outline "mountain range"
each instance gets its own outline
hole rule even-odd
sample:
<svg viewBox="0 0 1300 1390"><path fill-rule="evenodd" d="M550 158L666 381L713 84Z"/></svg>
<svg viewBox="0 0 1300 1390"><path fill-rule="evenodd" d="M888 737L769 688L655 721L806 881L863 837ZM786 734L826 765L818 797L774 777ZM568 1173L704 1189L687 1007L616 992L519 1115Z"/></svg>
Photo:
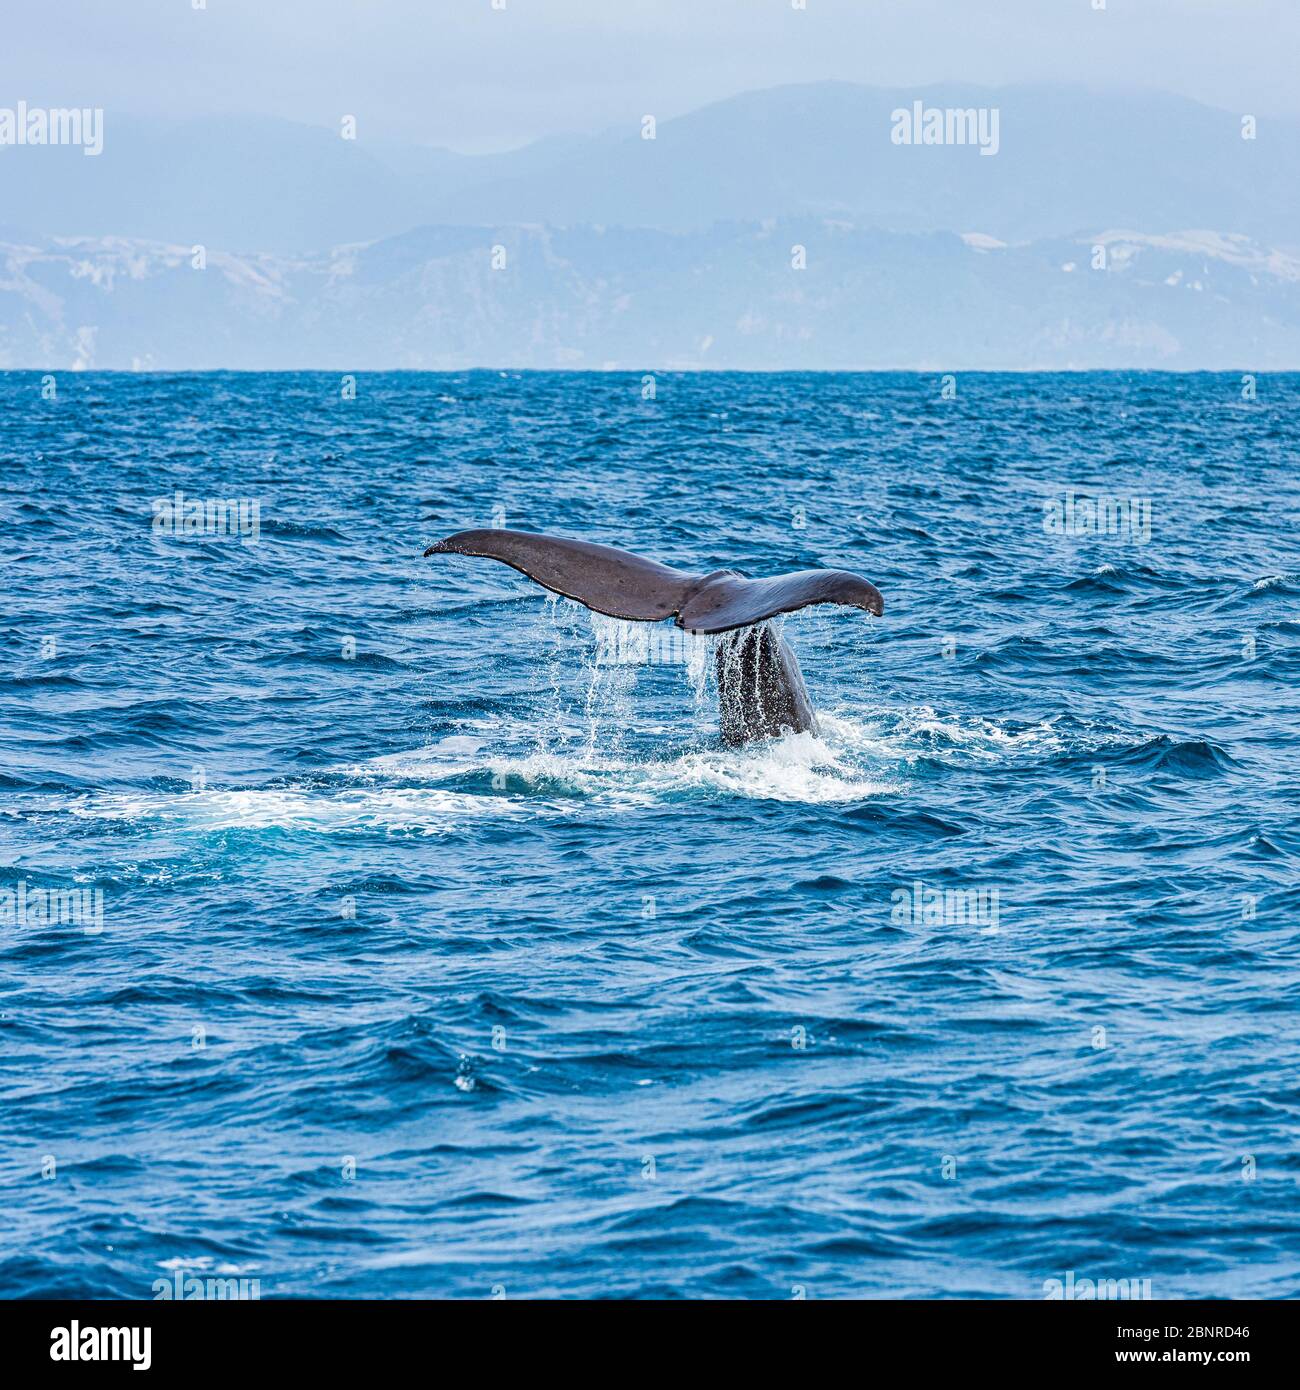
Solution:
<svg viewBox="0 0 1300 1390"><path fill-rule="evenodd" d="M0 367L249 368L681 367L758 368L1224 367L1260 370L1300 365L1300 123L1255 117L1254 139L1243 139L1243 117L1174 97L1031 87L886 90L826 82L749 93L655 125L653 140L634 129L545 140L505 155L465 156L431 148L366 142L319 129L250 118L154 123L106 114L103 154L90 159L74 148L0 148ZM967 145L899 145L890 138L893 113L919 102L929 109L997 109L1000 135L995 158Z"/></svg>

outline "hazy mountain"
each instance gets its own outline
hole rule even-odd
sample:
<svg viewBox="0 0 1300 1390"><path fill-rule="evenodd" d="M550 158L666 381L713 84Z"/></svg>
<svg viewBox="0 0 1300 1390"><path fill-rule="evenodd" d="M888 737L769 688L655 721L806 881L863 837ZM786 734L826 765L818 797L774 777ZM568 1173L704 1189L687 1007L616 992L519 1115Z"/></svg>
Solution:
<svg viewBox="0 0 1300 1390"><path fill-rule="evenodd" d="M636 134L580 149L543 172L521 171L470 189L448 191L439 221L617 225L696 231L718 221L813 215L844 219L858 226L899 231L976 230L1010 241L1071 234L1092 226L1132 226L1149 229L1212 226L1300 249L1300 122L1261 122L1254 142L1242 139L1241 115L1213 110L1181 98L1022 87L995 90L963 87L879 90L837 82L749 93L659 125L653 142ZM970 146L895 145L891 140L891 112L911 107L916 99L929 107L998 108L999 149L991 158Z"/></svg>
<svg viewBox="0 0 1300 1390"><path fill-rule="evenodd" d="M825 221L797 220L772 225L724 224L705 232L434 228L313 257L215 253L205 270L191 269L189 249L131 240L90 240L0 245L0 367L198 368L459 369L476 366L664 370L705 367L798 369L896 367L948 370L1029 367L1294 368L1300 365L1300 260L1244 238L1202 232L1165 235L1121 232L1003 247L982 236L872 232ZM807 270L791 269L791 247L806 246ZM492 245L506 247L506 268L491 269ZM1105 246L1107 269L1091 268L1097 245Z"/></svg>
<svg viewBox="0 0 1300 1390"><path fill-rule="evenodd" d="M335 132L254 117L153 123L109 114L105 115L103 153L91 158L75 147L0 147L0 222L21 227L28 236L121 236L239 249L289 251L393 234L423 219L426 206L411 193L409 183L358 142L345 141Z"/></svg>
<svg viewBox="0 0 1300 1390"><path fill-rule="evenodd" d="M1257 140L1242 140L1241 117L1176 98L1040 88L883 90L824 82L747 94L659 124L651 141L635 130L551 139L505 154L472 157L430 148L345 140L336 132L259 119L151 123L106 117L104 153L91 159L75 148L0 147L0 366L438 368L485 366L674 368L1149 366L1298 367L1300 358L1300 123L1260 120ZM919 100L927 107L997 108L997 149L893 143L891 114ZM206 247L207 269L191 269L192 246ZM794 245L807 247L807 269L791 268ZM1092 269L1096 244L1107 246L1107 269ZM506 268L492 269L492 246L506 248Z"/></svg>
<svg viewBox="0 0 1300 1390"><path fill-rule="evenodd" d="M354 142L328 130L257 118L148 122L106 113L104 153L89 159L78 149L0 147L0 222L32 235L125 236L236 251L304 252L395 235L417 225L596 225L699 232L717 221L759 221L804 216L837 218L865 228L900 231L979 231L1010 242L1073 234L1087 228L1125 225L1149 231L1209 226L1294 250L1300 248L1300 122L1261 119L1255 141L1241 139L1241 114L1214 110L1177 97L1039 87L875 89L842 83L820 83L749 93L658 124L654 141L642 139L639 126L598 136L550 139L507 154L469 157L435 149L381 144L369 139L363 119ZM891 112L916 100L938 107L997 107L999 150L992 158L971 147L892 144Z"/></svg>

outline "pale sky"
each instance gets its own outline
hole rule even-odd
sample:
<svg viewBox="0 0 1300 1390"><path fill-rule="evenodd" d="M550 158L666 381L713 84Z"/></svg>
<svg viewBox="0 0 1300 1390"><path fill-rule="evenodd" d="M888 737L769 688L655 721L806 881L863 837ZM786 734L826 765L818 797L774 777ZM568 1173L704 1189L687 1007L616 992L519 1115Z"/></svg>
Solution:
<svg viewBox="0 0 1300 1390"><path fill-rule="evenodd" d="M741 91L830 78L889 87L951 81L991 84L1072 81L1172 91L1234 111L1300 115L1300 0L1106 0L1102 11L1095 0L811 0L799 11L790 0L504 0L504 10L487 0L210 0L196 11L197 0L45 0L41 5L6 5L0 51L0 105L97 106L132 114L178 117L224 113L270 115L337 129L341 114L355 114L369 137L476 152L513 147L545 135L592 132L636 121L647 112L666 119Z"/></svg>

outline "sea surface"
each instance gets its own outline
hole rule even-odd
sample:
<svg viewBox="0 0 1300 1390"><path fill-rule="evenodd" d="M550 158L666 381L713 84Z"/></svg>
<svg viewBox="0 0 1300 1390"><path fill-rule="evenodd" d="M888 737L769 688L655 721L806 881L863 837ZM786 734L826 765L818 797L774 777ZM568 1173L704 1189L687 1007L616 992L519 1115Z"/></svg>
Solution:
<svg viewBox="0 0 1300 1390"><path fill-rule="evenodd" d="M941 375L481 374L359 374L266 374L0 374L0 1295L150 1298L178 1280L246 1280L260 1296L1033 1298L1098 1280L1168 1298L1300 1295L1300 376L1205 375L962 375L944 392ZM861 572L885 594L884 617L824 606L786 619L822 729L738 752L721 749L707 651L637 647L500 564L421 552L450 531L495 524L597 540L700 572L727 566L758 576L823 565ZM235 535L170 528L177 495L234 502Z"/></svg>

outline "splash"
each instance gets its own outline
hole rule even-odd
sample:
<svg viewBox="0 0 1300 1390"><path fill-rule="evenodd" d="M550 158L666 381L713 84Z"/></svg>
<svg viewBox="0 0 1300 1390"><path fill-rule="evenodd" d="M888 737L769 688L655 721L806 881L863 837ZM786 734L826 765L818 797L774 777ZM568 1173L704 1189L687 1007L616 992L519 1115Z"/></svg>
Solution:
<svg viewBox="0 0 1300 1390"><path fill-rule="evenodd" d="M159 824L160 828L206 833L239 830L277 830L316 833L372 832L421 835L451 833L466 823L490 815L511 818L530 816L537 810L503 800L422 785L343 789L307 786L271 789L208 790L188 793L110 794L81 797L60 808L77 819Z"/></svg>

